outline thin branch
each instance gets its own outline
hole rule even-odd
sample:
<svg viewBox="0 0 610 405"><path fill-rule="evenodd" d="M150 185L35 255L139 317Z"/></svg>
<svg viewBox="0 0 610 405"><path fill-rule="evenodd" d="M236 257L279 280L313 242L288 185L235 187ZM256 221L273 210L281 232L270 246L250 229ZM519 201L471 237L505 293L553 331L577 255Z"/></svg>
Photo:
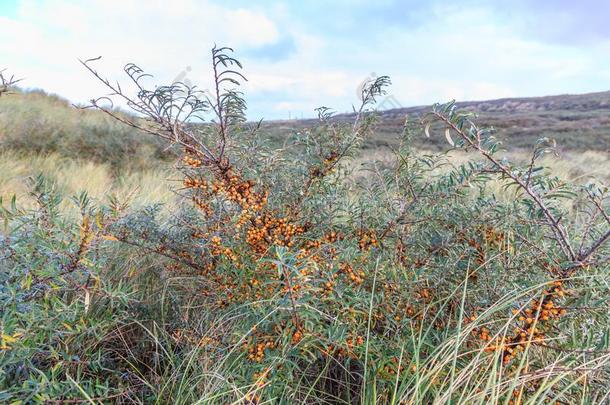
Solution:
<svg viewBox="0 0 610 405"><path fill-rule="evenodd" d="M578 261L583 262L585 261L610 238L610 230L608 230L605 234L600 237L597 241L593 242L589 249L588 249L583 253L578 256Z"/></svg>
<svg viewBox="0 0 610 405"><path fill-rule="evenodd" d="M14 75L8 78L3 75L4 70L0 70L0 97L4 94L11 94L10 89L12 87L22 80L20 79L15 79Z"/></svg>
<svg viewBox="0 0 610 405"><path fill-rule="evenodd" d="M457 133L463 140L467 142L469 146L476 150L483 156L501 170L503 174L511 179L521 187L531 198L542 211L555 235L557 241L564 252L571 261L577 260L577 256L571 245L564 229L559 220L553 215L540 196L522 178L516 175L507 167L499 161L487 150L482 147L480 140L475 143L470 138L464 131L455 125L450 119L436 111L431 113L443 122Z"/></svg>
<svg viewBox="0 0 610 405"><path fill-rule="evenodd" d="M214 77L215 89L216 105L214 109L218 118L219 132L221 139L220 152L219 157L221 160L224 154L227 136L226 131L226 124L225 119L223 116L223 110L221 101L220 88L220 76L217 67L219 62L222 61L217 54L223 50L224 48L217 49L213 47L212 52L212 56ZM216 59L219 59L217 63Z"/></svg>

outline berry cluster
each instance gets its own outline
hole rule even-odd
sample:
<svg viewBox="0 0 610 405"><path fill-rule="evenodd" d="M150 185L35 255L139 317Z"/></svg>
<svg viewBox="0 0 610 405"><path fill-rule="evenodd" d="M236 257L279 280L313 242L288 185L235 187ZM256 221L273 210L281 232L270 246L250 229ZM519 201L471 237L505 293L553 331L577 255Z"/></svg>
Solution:
<svg viewBox="0 0 610 405"><path fill-rule="evenodd" d="M384 365L381 370L380 374L382 378L393 380L396 375L403 372L405 368L404 363L400 361L397 357L392 357L389 363Z"/></svg>
<svg viewBox="0 0 610 405"><path fill-rule="evenodd" d="M349 263L344 262L339 265L339 272L345 276L349 281L356 285L359 285L363 283L365 278L365 272L362 270L354 270Z"/></svg>
<svg viewBox="0 0 610 405"><path fill-rule="evenodd" d="M545 328L551 320L555 320L566 314L566 310L557 305L556 299L566 296L564 291L562 281L554 281L550 283L551 288L544 290L541 299L532 300L529 306L523 310L513 309L513 315L518 316L519 326L515 328L511 336L491 338L489 329L484 327L473 329L473 334L483 341L488 343L484 350L488 352L501 352L503 364L508 364L518 353L522 351L530 344L536 344L545 345Z"/></svg>
<svg viewBox="0 0 610 405"><path fill-rule="evenodd" d="M339 151L333 150L323 158L322 164L311 167L309 171L311 178L318 178L323 177L331 173L339 157Z"/></svg>
<svg viewBox="0 0 610 405"><path fill-rule="evenodd" d="M238 261L237 255L229 248L223 246L220 236L213 236L210 240L210 251L213 256L224 256L230 259L231 261L236 262Z"/></svg>
<svg viewBox="0 0 610 405"><path fill-rule="evenodd" d="M262 362L265 357L266 350L272 350L276 348L275 340L271 337L261 337L253 342L251 338L244 345L244 350L248 353L247 356L248 360L259 363Z"/></svg>
<svg viewBox="0 0 610 405"><path fill-rule="evenodd" d="M189 154L185 154L183 158L183 160L184 164L192 168L198 168L202 166L204 164L201 160L194 157Z"/></svg>
<svg viewBox="0 0 610 405"><path fill-rule="evenodd" d="M364 251L369 250L373 247L379 247L379 243L375 232L371 230L360 229L358 232L358 239L359 237L358 245L360 250Z"/></svg>
<svg viewBox="0 0 610 405"><path fill-rule="evenodd" d="M254 251L260 254L264 254L272 244L279 246L292 247L294 244L294 236L301 235L306 231L304 227L293 223L287 218L278 218L268 213L264 213L253 219L253 226L246 231L246 242L252 247Z"/></svg>
<svg viewBox="0 0 610 405"><path fill-rule="evenodd" d="M491 226L484 226L483 229L483 239L488 246L493 246L499 248L504 243L505 237L505 232L498 230Z"/></svg>

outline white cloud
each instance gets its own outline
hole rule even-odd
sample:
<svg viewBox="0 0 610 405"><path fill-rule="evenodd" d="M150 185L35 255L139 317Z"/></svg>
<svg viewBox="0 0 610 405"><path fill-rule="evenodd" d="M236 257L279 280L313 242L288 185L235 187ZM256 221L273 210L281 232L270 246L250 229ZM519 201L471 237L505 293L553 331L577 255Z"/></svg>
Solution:
<svg viewBox="0 0 610 405"><path fill-rule="evenodd" d="M391 76L394 84L391 91L403 105L420 104L453 99L464 100L488 99L515 96L532 96L572 92L591 91L592 77L600 77L600 65L610 66L610 61L589 49L557 44L548 44L536 39L523 36L517 24L503 20L486 8L439 8L436 15L427 22L409 30L393 27L377 35L383 39L369 58L373 60L385 60L386 71L377 70Z"/></svg>
<svg viewBox="0 0 610 405"><path fill-rule="evenodd" d="M230 45L238 52L276 44L288 38L295 48L280 58L243 58L245 72L250 81L244 86L253 117L286 117L288 111L311 116L315 107L326 105L345 112L357 101L357 86L372 72L391 75L393 83L390 93L404 106L456 99L480 99L602 90L610 71L610 43L598 43L594 46L578 47L569 44L551 43L527 35L513 14L504 16L484 2L477 2L478 6L432 5L425 18L414 25L384 24L370 30L363 20L362 32L342 32L341 24L328 30L301 16L300 9L312 8L308 3L294 7L288 1L261 8L254 2L242 2L242 7L230 7L216 0L178 0L170 2L158 0L21 0L19 9L14 19L0 19L0 65L25 78L24 84L58 93L80 103L104 91L78 62L77 58L104 57L96 66L112 78L119 78L124 63L134 62L153 73L161 84L173 80L188 67L187 79L203 88L210 86L209 53L213 44ZM349 13L366 1L339 8L342 13Z"/></svg>
<svg viewBox="0 0 610 405"><path fill-rule="evenodd" d="M206 1L185 0L175 1L95 0L80 2L49 0L38 1L23 0L14 20L0 18L0 37L9 39L0 42L0 64L27 78L26 85L58 93L77 101L83 101L98 93L92 91L100 89L77 60L104 55L104 60L96 64L113 78L127 62L134 62L154 71L164 80L171 80L185 67L196 62L203 67L208 65L210 49L215 41L237 47L259 46L277 41L279 34L275 24L263 13L244 9L231 9L212 4Z"/></svg>

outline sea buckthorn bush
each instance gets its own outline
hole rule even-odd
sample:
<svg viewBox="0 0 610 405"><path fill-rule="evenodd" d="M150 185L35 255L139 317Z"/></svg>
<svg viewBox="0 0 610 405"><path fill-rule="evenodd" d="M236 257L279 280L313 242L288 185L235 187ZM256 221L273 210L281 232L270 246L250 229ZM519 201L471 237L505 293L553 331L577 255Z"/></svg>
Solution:
<svg viewBox="0 0 610 405"><path fill-rule="evenodd" d="M80 197L81 221L55 220L52 227L30 219L46 212L19 213L17 208L7 209L6 276L2 330L6 354L0 381L6 399L23 398L127 402L202 403L600 403L607 399L610 366L608 309L609 219L607 188L599 184L573 185L554 177L536 163L555 146L546 138L535 145L529 165L521 167L504 160L491 130L477 126L472 116L456 110L453 104L438 105L426 116L407 120L392 162L369 162L363 167L353 167L362 143L376 128L375 100L384 95L390 79L383 76L365 85L351 122L336 118L329 108L319 108L319 126L287 136L283 148L267 141L259 126L245 121L246 104L238 88L245 78L230 48L214 48L211 55L215 88L207 93L181 83L148 88L144 72L133 64L124 68L136 95L107 81L86 60L85 67L137 115L132 119L105 106L106 97L92 100L92 106L133 128L166 141L181 158L175 164L182 177L170 183L182 201L169 215L156 206L133 210L115 200L93 208L84 196ZM411 147L413 136L444 136L450 148L463 148L481 158L450 168L444 154L424 155ZM85 324L72 334L42 327L63 316ZM16 315L24 298L44 318L46 322ZM49 256L36 267L27 263L39 246L49 246ZM493 182L502 184L505 199L494 194ZM38 362L22 362L38 350ZM99 309L90 315L94 297Z"/></svg>

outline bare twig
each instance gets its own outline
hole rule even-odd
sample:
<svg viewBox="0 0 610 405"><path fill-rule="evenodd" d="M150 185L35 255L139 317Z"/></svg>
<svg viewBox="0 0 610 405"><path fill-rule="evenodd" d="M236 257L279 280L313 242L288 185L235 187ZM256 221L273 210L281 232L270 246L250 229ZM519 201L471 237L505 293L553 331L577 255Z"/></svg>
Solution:
<svg viewBox="0 0 610 405"><path fill-rule="evenodd" d="M591 246L577 257L578 261L583 262L587 260L593 253L603 245L607 242L606 241L610 238L610 230L608 230L605 234L600 237L597 241L593 242Z"/></svg>
<svg viewBox="0 0 610 405"><path fill-rule="evenodd" d="M13 76L8 77L8 78L4 76L4 70L0 70L0 97L4 94L10 94L10 88L17 84L17 83L21 81L21 79L17 79Z"/></svg>

